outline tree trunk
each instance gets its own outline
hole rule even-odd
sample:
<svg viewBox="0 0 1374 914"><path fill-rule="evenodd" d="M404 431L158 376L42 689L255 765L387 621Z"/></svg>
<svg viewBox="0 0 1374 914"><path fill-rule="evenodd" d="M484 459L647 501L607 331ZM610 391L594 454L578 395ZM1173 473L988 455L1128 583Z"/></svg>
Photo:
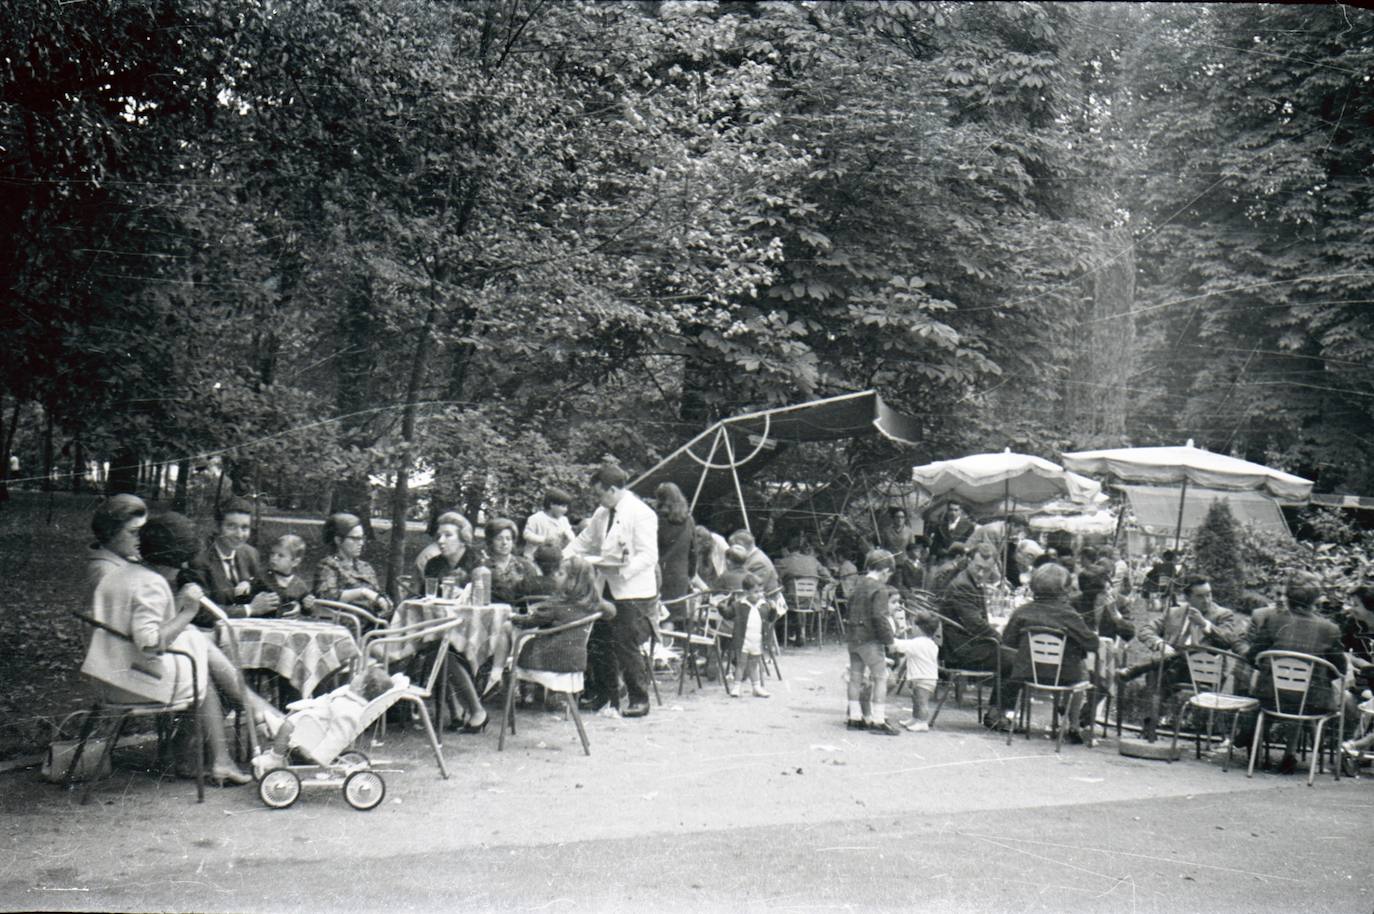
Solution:
<svg viewBox="0 0 1374 914"><path fill-rule="evenodd" d="M400 599L400 578L403 566L406 537L406 523L409 500L409 477L412 459L410 449L415 440L417 402L427 374L432 350L431 341L435 324L441 312L440 303L430 290L432 299L419 335L408 381L402 419L402 451L391 499L391 530L386 573L387 588L394 600Z"/></svg>
<svg viewBox="0 0 1374 914"><path fill-rule="evenodd" d="M41 490L50 491L53 486L52 474L54 463L53 434L54 428L52 409L45 409L45 420L42 451L43 457Z"/></svg>
<svg viewBox="0 0 1374 914"><path fill-rule="evenodd" d="M72 467L70 488L73 493L82 493L85 489L86 464L84 448L78 435L72 442Z"/></svg>
<svg viewBox="0 0 1374 914"><path fill-rule="evenodd" d="M358 415L372 405L372 380L376 367L377 356L376 329L372 315L371 284L367 277L360 277L348 295L341 313L339 330L346 356L336 360L338 374L336 400L338 413L345 418L341 422L341 442L346 446L365 448L375 443L367 417ZM346 512L359 516L366 532L371 535L371 494L367 471L362 471L336 481L330 500L329 513Z"/></svg>
<svg viewBox="0 0 1374 914"><path fill-rule="evenodd" d="M182 458L177 465L177 475L173 500L173 510L183 514L187 513L189 493L189 481L191 474L191 463L189 458Z"/></svg>
<svg viewBox="0 0 1374 914"><path fill-rule="evenodd" d="M10 496L8 485L8 481L10 477L10 462L22 401L16 396L13 409L6 425L3 412L3 396L0 396L0 503L8 501Z"/></svg>

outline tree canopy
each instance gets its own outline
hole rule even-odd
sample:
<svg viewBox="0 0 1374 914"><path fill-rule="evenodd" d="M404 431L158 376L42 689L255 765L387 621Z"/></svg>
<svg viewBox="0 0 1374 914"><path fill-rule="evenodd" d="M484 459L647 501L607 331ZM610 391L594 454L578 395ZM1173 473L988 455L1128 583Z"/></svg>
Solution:
<svg viewBox="0 0 1374 914"><path fill-rule="evenodd" d="M150 485L173 463L182 486L198 464L220 456L239 489L330 507L368 508L370 476L389 479L393 520L413 510L412 476L432 472L434 505L522 513L548 482L566 483L607 454L643 468L715 419L738 411L871 387L922 423L920 454L865 442L789 469L821 481L866 467L896 479L910 463L1010 445L1047 454L1071 446L1197 442L1317 478L1319 490L1367 491L1372 484L1371 219L1374 185L1374 13L1344 6L1062 4L638 2L291 0L226 5L199 0L10 1L0 6L0 212L11 229L0 243L0 324L11 355L0 368L0 445L50 485L57 470L108 461L116 485Z"/></svg>

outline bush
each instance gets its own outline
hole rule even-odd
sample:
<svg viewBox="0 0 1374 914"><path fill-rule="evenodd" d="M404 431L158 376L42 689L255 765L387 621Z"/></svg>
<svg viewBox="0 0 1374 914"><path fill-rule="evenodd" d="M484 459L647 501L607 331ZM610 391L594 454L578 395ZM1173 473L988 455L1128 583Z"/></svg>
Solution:
<svg viewBox="0 0 1374 914"><path fill-rule="evenodd" d="M1206 578L1210 581L1215 601L1224 606L1236 606L1245 590L1246 575L1242 558L1238 528L1227 502L1219 499L1212 503L1204 520L1193 540L1194 561L1193 570L1197 576Z"/></svg>

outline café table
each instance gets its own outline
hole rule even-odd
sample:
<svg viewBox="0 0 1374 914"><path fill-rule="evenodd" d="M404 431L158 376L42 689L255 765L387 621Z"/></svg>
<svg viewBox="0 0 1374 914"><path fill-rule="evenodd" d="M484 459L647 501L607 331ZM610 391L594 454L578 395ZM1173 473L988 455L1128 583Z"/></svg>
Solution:
<svg viewBox="0 0 1374 914"><path fill-rule="evenodd" d="M245 669L260 669L274 672L290 682L304 698L309 698L320 683L337 671L348 668L359 654L358 646L348 629L338 624L294 618L242 618L223 621L215 628L216 643L229 652L229 635L224 626L230 627L237 644L239 665Z"/></svg>
<svg viewBox="0 0 1374 914"><path fill-rule="evenodd" d="M455 618L462 620L461 624L447 630L444 635L452 649L465 659L475 674L487 661L491 661L491 674L486 691L490 691L500 684L512 644L511 606L507 604L472 605L458 600L432 597L406 599L397 608L392 621L392 628L402 628L431 620ZM394 662L414 652L412 648L404 653L391 652L387 659Z"/></svg>

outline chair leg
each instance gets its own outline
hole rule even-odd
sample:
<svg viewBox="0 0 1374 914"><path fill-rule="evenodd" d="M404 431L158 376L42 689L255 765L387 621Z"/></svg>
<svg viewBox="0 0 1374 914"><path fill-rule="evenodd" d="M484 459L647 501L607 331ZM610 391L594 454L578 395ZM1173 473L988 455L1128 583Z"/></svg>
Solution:
<svg viewBox="0 0 1374 914"><path fill-rule="evenodd" d="M564 694L569 711L578 732L585 755L590 756L589 742L576 702L571 691Z"/></svg>
<svg viewBox="0 0 1374 914"><path fill-rule="evenodd" d="M936 704L931 716L930 725L933 728L943 705L950 691L950 684L948 679L937 681L935 699L936 697ZM940 688L942 684L944 686L943 693ZM982 719L980 714L979 721Z"/></svg>
<svg viewBox="0 0 1374 914"><path fill-rule="evenodd" d="M1247 778L1252 778L1256 759L1258 754L1262 738L1265 722L1265 716L1262 707L1258 713L1258 717L1256 723L1256 728L1253 735L1247 774Z"/></svg>
<svg viewBox="0 0 1374 914"><path fill-rule="evenodd" d="M662 707L662 701L659 689L653 661L654 650L657 643L657 637L651 635L649 655L645 659L645 664L647 676L651 684L652 690L658 706Z"/></svg>
<svg viewBox="0 0 1374 914"><path fill-rule="evenodd" d="M102 770L107 760L113 768L112 757L114 747L118 740L129 712L121 712L111 735L101 750L101 756L97 761L94 771L97 773ZM87 805L96 779L94 776L87 780L82 792L80 805Z"/></svg>
<svg viewBox="0 0 1374 914"><path fill-rule="evenodd" d="M513 667L507 678L503 707L503 715L498 742L498 751L503 751L507 727L511 728L510 732L514 735L515 730L513 701L516 677Z"/></svg>
<svg viewBox="0 0 1374 914"><path fill-rule="evenodd" d="M413 700L418 707L421 720L441 774L444 779L449 779L449 774L439 741L427 708L422 700L415 698ZM504 726L501 733L504 738Z"/></svg>
<svg viewBox="0 0 1374 914"><path fill-rule="evenodd" d="M100 707L98 703L91 707L83 721L76 748L68 764L64 779L65 785L69 788L74 785L73 775L77 770L84 751L100 713Z"/></svg>
<svg viewBox="0 0 1374 914"><path fill-rule="evenodd" d="M1231 760L1240 716L1240 712L1233 712L1230 733L1227 742L1227 756L1223 766L1223 773L1229 772L1229 767Z"/></svg>
<svg viewBox="0 0 1374 914"><path fill-rule="evenodd" d="M1052 731L1055 735L1055 753L1061 752L1063 733L1067 726L1068 720L1068 714L1064 715L1062 721L1060 712L1059 695L1052 693ZM1073 710L1070 702L1069 711Z"/></svg>
<svg viewBox="0 0 1374 914"><path fill-rule="evenodd" d="M1322 752L1322 745L1321 740L1322 732L1327 719L1323 718L1316 721L1313 739L1313 757L1310 762L1309 767L1308 786L1312 787Z"/></svg>

